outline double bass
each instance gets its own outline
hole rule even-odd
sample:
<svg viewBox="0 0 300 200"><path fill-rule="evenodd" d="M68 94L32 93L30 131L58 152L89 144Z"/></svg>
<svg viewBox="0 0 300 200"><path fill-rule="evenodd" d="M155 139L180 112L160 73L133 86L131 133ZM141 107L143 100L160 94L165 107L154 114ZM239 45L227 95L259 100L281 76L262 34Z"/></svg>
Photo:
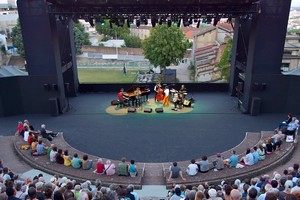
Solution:
<svg viewBox="0 0 300 200"><path fill-rule="evenodd" d="M163 89L160 87L156 90L157 94L156 97L156 101L162 101L164 97L163 93Z"/></svg>

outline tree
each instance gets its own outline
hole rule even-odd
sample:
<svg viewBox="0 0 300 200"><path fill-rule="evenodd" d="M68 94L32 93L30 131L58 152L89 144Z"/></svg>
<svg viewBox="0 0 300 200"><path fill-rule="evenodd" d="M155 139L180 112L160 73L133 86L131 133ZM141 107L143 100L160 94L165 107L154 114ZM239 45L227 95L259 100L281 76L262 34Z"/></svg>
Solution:
<svg viewBox="0 0 300 200"><path fill-rule="evenodd" d="M177 65L183 58L189 46L189 42L185 39L182 31L177 26L173 26L169 27L166 25L159 25L151 29L150 36L143 41L143 47L145 58L149 59L150 63L156 66L160 66L164 68L172 64Z"/></svg>
<svg viewBox="0 0 300 200"><path fill-rule="evenodd" d="M133 48L141 48L142 46L142 41L139 37L135 36L127 35L126 37L125 35L125 39L124 37L126 47Z"/></svg>
<svg viewBox="0 0 300 200"><path fill-rule="evenodd" d="M23 40L21 32L21 28L19 18L17 21L17 25L14 27L13 28L11 33L11 37L13 44L14 47L17 48L17 52L21 57L25 58L25 53L24 49Z"/></svg>
<svg viewBox="0 0 300 200"><path fill-rule="evenodd" d="M130 34L130 31L128 27L124 23L123 27L112 24L112 26L111 28L108 20L106 20L104 24L105 25L100 24L96 24L96 29L99 34L104 34L106 36L110 36L114 38L123 39Z"/></svg>
<svg viewBox="0 0 300 200"><path fill-rule="evenodd" d="M75 23L73 30L74 32L74 37L76 52L77 55L82 53L81 50L82 46L85 45L91 45L91 41L90 43L88 32L87 34L84 30L84 26L80 23Z"/></svg>

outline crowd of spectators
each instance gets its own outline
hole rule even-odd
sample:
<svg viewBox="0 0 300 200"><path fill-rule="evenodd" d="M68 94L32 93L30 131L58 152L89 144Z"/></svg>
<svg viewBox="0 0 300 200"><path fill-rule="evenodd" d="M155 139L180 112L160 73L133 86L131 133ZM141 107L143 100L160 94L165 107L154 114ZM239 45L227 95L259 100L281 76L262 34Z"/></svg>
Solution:
<svg viewBox="0 0 300 200"><path fill-rule="evenodd" d="M179 185L174 184L172 189L168 193L168 199L173 200L206 200L204 199L213 200L300 200L300 173L299 164L295 163L293 167L289 167L281 173L275 172L273 174L273 178L266 174L260 177L247 178L242 181L238 179L232 181L228 181L224 180L217 185L211 185L206 182L198 186L186 185L183 184Z"/></svg>
<svg viewBox="0 0 300 200"><path fill-rule="evenodd" d="M94 185L88 180L82 183L76 182L75 180L71 180L66 177L58 178L58 176L54 176L48 181L45 180L43 174L39 174L32 179L27 178L26 180L19 180L19 177L5 167L0 172L0 200L139 200L139 196L134 190L134 186L130 184L126 186L117 185L113 184L108 187L101 186L101 179L96 179Z"/></svg>

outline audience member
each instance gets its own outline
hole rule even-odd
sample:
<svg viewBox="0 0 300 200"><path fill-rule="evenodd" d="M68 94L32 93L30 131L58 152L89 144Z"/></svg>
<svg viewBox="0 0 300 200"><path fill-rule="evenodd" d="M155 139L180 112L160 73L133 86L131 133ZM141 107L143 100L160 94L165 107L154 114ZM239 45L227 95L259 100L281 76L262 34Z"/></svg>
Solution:
<svg viewBox="0 0 300 200"><path fill-rule="evenodd" d="M56 163L60 164L64 164L63 152L62 149L58 149L57 153L56 154Z"/></svg>
<svg viewBox="0 0 300 200"><path fill-rule="evenodd" d="M88 155L84 154L86 155L83 155L81 162L82 162L82 169L87 170L91 169L93 166L93 161L88 159Z"/></svg>
<svg viewBox="0 0 300 200"><path fill-rule="evenodd" d="M258 162L259 158L259 153L257 152L257 148L255 145L252 150L253 162L253 164L256 164Z"/></svg>
<svg viewBox="0 0 300 200"><path fill-rule="evenodd" d="M204 173L208 172L209 170L209 164L207 156L203 156L201 162L200 160L198 164L199 170L199 172Z"/></svg>
<svg viewBox="0 0 300 200"><path fill-rule="evenodd" d="M138 175L137 167L134 160L131 160L129 165L128 168L129 175L132 177L134 177Z"/></svg>
<svg viewBox="0 0 300 200"><path fill-rule="evenodd" d="M102 174L104 173L104 164L102 158L98 158L98 160L96 164L96 168L93 172L93 173Z"/></svg>
<svg viewBox="0 0 300 200"><path fill-rule="evenodd" d="M221 153L217 153L217 159L213 162L215 169L216 170L220 170L224 169L224 162L222 158L221 157Z"/></svg>
<svg viewBox="0 0 300 200"><path fill-rule="evenodd" d="M128 164L126 164L126 159L124 156L121 160L121 161L118 165L118 175L121 176L127 176L129 175L128 168Z"/></svg>
<svg viewBox="0 0 300 200"><path fill-rule="evenodd" d="M186 180L183 176L181 169L177 164L177 162L173 162L173 166L170 166L170 170L169 168L170 174L168 180L169 182L171 179L172 178L178 178L179 176L183 179L181 180Z"/></svg>
<svg viewBox="0 0 300 200"><path fill-rule="evenodd" d="M190 164L188 165L187 169L187 173L189 176L193 176L197 174L198 170L198 167L196 163L195 165L195 161L196 160L192 159Z"/></svg>
<svg viewBox="0 0 300 200"><path fill-rule="evenodd" d="M259 155L259 159L260 161L265 160L265 156L266 154L265 149L262 144L259 144L259 149L258 147L257 151Z"/></svg>
<svg viewBox="0 0 300 200"><path fill-rule="evenodd" d="M242 164L246 166L250 166L254 164L254 159L252 154L250 148L247 148L246 155L247 156L242 157L240 161L241 163Z"/></svg>
<svg viewBox="0 0 300 200"><path fill-rule="evenodd" d="M78 154L76 152L73 156L72 161L72 167L76 169L77 169L81 168L82 164L82 161L78 158Z"/></svg>
<svg viewBox="0 0 300 200"><path fill-rule="evenodd" d="M65 150L63 156L64 162L64 166L71 166L72 162L71 156L69 155L68 150Z"/></svg>
<svg viewBox="0 0 300 200"><path fill-rule="evenodd" d="M104 171L106 175L114 175L115 173L115 167L114 163L111 162L111 160L107 160L105 166L105 171Z"/></svg>
<svg viewBox="0 0 300 200"><path fill-rule="evenodd" d="M54 146L51 151L50 154L50 161L52 162L56 162L56 160L57 148L58 147Z"/></svg>

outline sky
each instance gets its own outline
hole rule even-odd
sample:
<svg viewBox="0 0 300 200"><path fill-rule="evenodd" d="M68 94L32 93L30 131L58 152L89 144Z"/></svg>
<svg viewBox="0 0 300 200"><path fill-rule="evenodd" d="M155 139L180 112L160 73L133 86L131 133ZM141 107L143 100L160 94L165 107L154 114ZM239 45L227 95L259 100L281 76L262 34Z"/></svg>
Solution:
<svg viewBox="0 0 300 200"><path fill-rule="evenodd" d="M300 7L300 0L292 0L292 2L291 6L294 7Z"/></svg>

